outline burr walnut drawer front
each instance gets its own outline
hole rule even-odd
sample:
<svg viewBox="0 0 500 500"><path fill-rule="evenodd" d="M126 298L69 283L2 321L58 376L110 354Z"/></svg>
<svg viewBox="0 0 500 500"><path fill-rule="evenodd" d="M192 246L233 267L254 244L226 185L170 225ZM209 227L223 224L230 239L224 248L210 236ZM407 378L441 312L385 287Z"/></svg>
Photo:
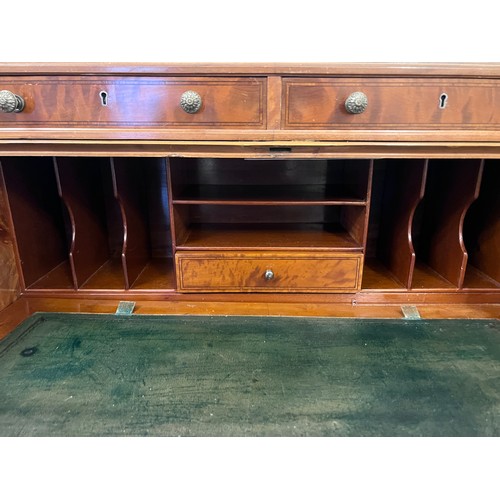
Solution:
<svg viewBox="0 0 500 500"><path fill-rule="evenodd" d="M152 77L111 77L107 78L81 77L5 77L0 79L0 89L8 92L2 94L5 100L15 102L13 96L20 96L24 105L23 109L10 112L6 106L0 114L0 127L24 127L28 126L53 127L79 126L84 127L128 127L197 128L204 127L265 129L266 103L266 79L249 77L234 78L230 77L211 78L203 77L170 77L166 78Z"/></svg>
<svg viewBox="0 0 500 500"><path fill-rule="evenodd" d="M500 80L488 79L388 78L283 78L284 106L284 128L289 129L460 129L474 128L480 125L482 129L500 129Z"/></svg>
<svg viewBox="0 0 500 500"><path fill-rule="evenodd" d="M363 257L361 253L329 253L245 252L225 252L179 251L176 255L176 269L178 290L184 292L241 292L245 291L268 292L354 292L360 289Z"/></svg>

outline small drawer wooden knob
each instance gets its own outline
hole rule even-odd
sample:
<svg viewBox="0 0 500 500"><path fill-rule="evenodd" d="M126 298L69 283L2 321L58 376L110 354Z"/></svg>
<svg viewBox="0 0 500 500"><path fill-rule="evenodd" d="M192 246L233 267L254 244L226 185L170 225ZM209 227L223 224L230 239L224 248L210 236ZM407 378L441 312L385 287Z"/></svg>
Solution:
<svg viewBox="0 0 500 500"><path fill-rule="evenodd" d="M6 113L17 113L21 112L24 108L25 104L23 98L7 90L0 90L0 111Z"/></svg>
<svg viewBox="0 0 500 500"><path fill-rule="evenodd" d="M202 103L202 99L200 95L194 91L190 90L185 92L181 95L180 104L183 110L187 113L193 114L199 111L201 107Z"/></svg>
<svg viewBox="0 0 500 500"><path fill-rule="evenodd" d="M346 111L352 114L359 114L364 112L368 106L368 99L366 95L362 92L354 92L346 99L345 104Z"/></svg>
<svg viewBox="0 0 500 500"><path fill-rule="evenodd" d="M274 272L271 270L269 269L265 271L264 278L269 281L270 279L271 281L274 277Z"/></svg>

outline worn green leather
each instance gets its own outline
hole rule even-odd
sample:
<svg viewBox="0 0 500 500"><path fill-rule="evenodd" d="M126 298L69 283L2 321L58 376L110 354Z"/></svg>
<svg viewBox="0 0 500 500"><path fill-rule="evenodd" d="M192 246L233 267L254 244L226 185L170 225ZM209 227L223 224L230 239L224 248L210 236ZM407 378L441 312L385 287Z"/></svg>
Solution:
<svg viewBox="0 0 500 500"><path fill-rule="evenodd" d="M500 320L401 320L310 318L176 316L128 316L50 313L37 313L0 343L0 436L400 436L500 436Z"/></svg>

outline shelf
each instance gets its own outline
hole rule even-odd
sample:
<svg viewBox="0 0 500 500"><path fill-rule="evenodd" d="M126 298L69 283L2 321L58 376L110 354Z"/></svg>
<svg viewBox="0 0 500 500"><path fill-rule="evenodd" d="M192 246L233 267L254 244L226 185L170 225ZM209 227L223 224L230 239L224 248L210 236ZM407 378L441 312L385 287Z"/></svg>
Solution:
<svg viewBox="0 0 500 500"><path fill-rule="evenodd" d="M103 289L114 290L124 290L125 288L123 269L122 263L119 258L115 258L109 260L103 265L84 283L80 287L80 289L85 290L94 289L99 290Z"/></svg>
<svg viewBox="0 0 500 500"><path fill-rule="evenodd" d="M70 289L74 289L74 285L69 261L67 259L53 269L30 286L27 287L31 290L38 290L61 289L67 290Z"/></svg>
<svg viewBox="0 0 500 500"><path fill-rule="evenodd" d="M175 279L173 267L173 263L171 258L153 258L145 267L134 283L132 285L132 289L137 290L175 290Z"/></svg>
<svg viewBox="0 0 500 500"><path fill-rule="evenodd" d="M188 228L184 241L177 244L177 250L193 250L197 249L212 250L220 250L239 249L243 250L262 249L293 249L358 251L362 251L363 247L356 242L346 231L339 226L326 226L322 224L193 224Z"/></svg>
<svg viewBox="0 0 500 500"><path fill-rule="evenodd" d="M423 262L417 262L414 269L412 285L412 289L456 289L456 287Z"/></svg>
<svg viewBox="0 0 500 500"><path fill-rule="evenodd" d="M319 185L288 186L262 185L243 186L239 185L199 185L188 187L173 200L173 204L190 204L249 205L349 205L366 206L366 199L360 199L353 196L345 196L345 194L354 191L336 186L333 193L329 186Z"/></svg>
<svg viewBox="0 0 500 500"><path fill-rule="evenodd" d="M374 259L365 260L363 271L362 290L374 289L375 290L407 290L396 278L387 267L386 267L379 261Z"/></svg>
<svg viewBox="0 0 500 500"><path fill-rule="evenodd" d="M175 287L175 281L172 258L154 258L149 261L141 272L131 288L137 290L173 290ZM123 267L119 257L108 261L91 276L79 289L87 291L94 290L124 290L124 282ZM69 262L67 261L62 263L46 275L29 287L30 290L69 290L74 289Z"/></svg>
<svg viewBox="0 0 500 500"><path fill-rule="evenodd" d="M484 273L472 266L468 264L463 285L463 288L476 289L500 289L500 283L496 281Z"/></svg>
<svg viewBox="0 0 500 500"><path fill-rule="evenodd" d="M130 290L172 290L174 287L175 278L174 280L172 259L164 258L157 258L150 260L140 272L138 277L132 285ZM118 258L108 260L96 273L94 273L80 289L84 290L125 290L123 268L121 260Z"/></svg>

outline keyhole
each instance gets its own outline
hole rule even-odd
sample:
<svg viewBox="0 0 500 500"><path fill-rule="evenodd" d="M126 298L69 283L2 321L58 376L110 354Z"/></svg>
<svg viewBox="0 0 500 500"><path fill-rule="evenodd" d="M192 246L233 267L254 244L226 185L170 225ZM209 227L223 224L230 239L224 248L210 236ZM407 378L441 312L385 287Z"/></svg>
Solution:
<svg viewBox="0 0 500 500"><path fill-rule="evenodd" d="M447 104L448 97L446 93L444 93L440 95L439 102L439 108L444 110Z"/></svg>
<svg viewBox="0 0 500 500"><path fill-rule="evenodd" d="M101 101L101 105L103 106L107 106L107 103L108 95L106 91L101 91L99 95L100 95Z"/></svg>

